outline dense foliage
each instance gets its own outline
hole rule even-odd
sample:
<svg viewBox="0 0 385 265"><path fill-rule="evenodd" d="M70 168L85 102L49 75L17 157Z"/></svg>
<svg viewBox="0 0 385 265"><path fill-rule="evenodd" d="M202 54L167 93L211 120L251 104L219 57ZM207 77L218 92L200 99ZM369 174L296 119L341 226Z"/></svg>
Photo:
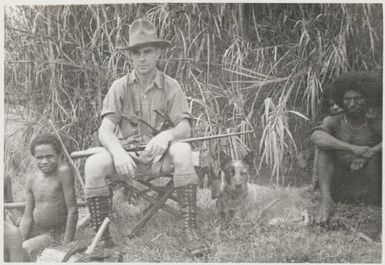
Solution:
<svg viewBox="0 0 385 265"><path fill-rule="evenodd" d="M117 48L127 35L129 24L138 17L146 17L157 25L160 37L171 41L173 46L165 52L159 67L178 80L186 93L195 118L194 129L196 135L223 133L228 127L238 131L252 128L257 131L255 137L243 137L239 142L237 153L244 155L249 149L260 156L255 157L256 164L264 162L271 166L276 182L281 183L284 158L299 146L302 150L311 122L305 122L305 116L312 121L317 120L319 99L324 86L342 72L356 70L382 72L382 4L279 4L189 3L167 4L156 3L149 4L99 5L32 6L6 7L5 19L5 98L8 109L22 108L23 117L31 124L31 131L24 138L29 139L30 135L51 128L48 119L52 120L71 151L83 149L90 145L93 133L99 125L99 115L103 98L113 80L123 75L130 69L130 65Z"/></svg>

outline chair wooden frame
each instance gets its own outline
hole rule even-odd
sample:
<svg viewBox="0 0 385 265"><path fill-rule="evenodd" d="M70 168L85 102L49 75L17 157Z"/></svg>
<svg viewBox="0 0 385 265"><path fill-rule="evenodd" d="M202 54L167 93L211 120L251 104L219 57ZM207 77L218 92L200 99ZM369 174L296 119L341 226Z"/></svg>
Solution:
<svg viewBox="0 0 385 265"><path fill-rule="evenodd" d="M175 189L173 179L171 175L161 175L157 176L134 178L126 182L124 181L116 182L126 188L138 196L144 199L150 203L142 212L142 216L138 222L134 226L128 234L128 237L131 238L137 235L143 228L150 219L161 209L178 218L181 216L180 211L166 204L166 200L170 199L178 202L178 200L173 194ZM168 178L166 184L162 186L155 185L150 182L161 177ZM74 152L71 156L72 159L82 158L87 157L91 154L84 151L84 155L81 154L82 151L78 152ZM139 188L140 185L134 185L138 183L145 187L143 188ZM151 194L155 192L157 194Z"/></svg>
<svg viewBox="0 0 385 265"><path fill-rule="evenodd" d="M136 178L132 180L136 182L146 187L146 188L141 189L127 182L123 182L121 183L123 186L150 203L142 212L142 216L138 222L134 226L128 234L128 237L132 238L138 234L146 224L154 215L160 209L161 209L178 218L181 216L180 211L166 204L166 200L170 199L178 202L178 200L173 194L175 189L173 180L171 175L164 176L153 177L143 178ZM150 182L160 177L168 177L167 183L163 186L156 186ZM149 193L155 192L154 191L158 194L150 195Z"/></svg>

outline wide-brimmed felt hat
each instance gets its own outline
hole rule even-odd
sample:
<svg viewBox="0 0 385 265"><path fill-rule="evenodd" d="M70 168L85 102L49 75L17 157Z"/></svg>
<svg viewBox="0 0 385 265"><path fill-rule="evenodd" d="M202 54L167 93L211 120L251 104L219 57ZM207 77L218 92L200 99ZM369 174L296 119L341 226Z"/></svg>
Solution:
<svg viewBox="0 0 385 265"><path fill-rule="evenodd" d="M158 38L156 29L153 23L145 19L141 18L136 20L130 25L129 30L129 39L128 44L121 43L118 49L123 50L127 49L131 49L142 46L147 45L153 45L162 48L166 48L171 45L169 41L160 39Z"/></svg>

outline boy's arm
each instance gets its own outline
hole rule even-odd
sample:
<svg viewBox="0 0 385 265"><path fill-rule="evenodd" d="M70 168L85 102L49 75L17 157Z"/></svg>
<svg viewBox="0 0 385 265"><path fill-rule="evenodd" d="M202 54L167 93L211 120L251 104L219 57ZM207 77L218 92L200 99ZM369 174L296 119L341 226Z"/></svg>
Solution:
<svg viewBox="0 0 385 265"><path fill-rule="evenodd" d="M29 238L28 237L31 231L31 230L33 223L33 218L34 200L32 190L32 179L29 177L27 177L25 192L26 199L25 203L25 207L23 217L20 224L20 231L22 238L23 242L24 241Z"/></svg>
<svg viewBox="0 0 385 265"><path fill-rule="evenodd" d="M65 166L60 169L60 177L62 185L68 215L67 216L66 226L65 230L64 239L63 243L67 243L73 240L74 238L78 216L78 211L76 201L76 196L74 184L74 176L72 173L70 167Z"/></svg>

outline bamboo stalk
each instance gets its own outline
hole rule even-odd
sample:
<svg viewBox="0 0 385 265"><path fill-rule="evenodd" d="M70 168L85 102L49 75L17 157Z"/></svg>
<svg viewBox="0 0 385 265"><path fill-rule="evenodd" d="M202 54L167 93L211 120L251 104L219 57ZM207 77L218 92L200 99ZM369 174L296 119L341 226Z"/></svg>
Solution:
<svg viewBox="0 0 385 265"><path fill-rule="evenodd" d="M51 125L62 145L63 150L66 157L71 166L75 172L76 176L78 179L82 187L84 193L85 189L85 185L80 173L76 165L72 159L65 146L64 143L61 138L60 135L56 129L55 126L51 120L49 120L49 122Z"/></svg>
<svg viewBox="0 0 385 265"><path fill-rule="evenodd" d="M247 118L258 122L264 106L262 99L271 97L272 101L311 116L313 122L319 117L318 101L324 86L338 74L351 69L363 69L378 71L381 67L383 58L382 41L382 8L380 4L360 5L331 5L317 4L317 9L304 5L283 5L278 13L274 5L266 4L256 5L252 3L242 4L155 4L142 4L53 7L14 7L16 16L7 10L5 23L6 93L11 94L18 90L26 95L27 89L38 90L41 97L29 97L15 103L22 105L38 113L51 114L53 122L60 120L63 125L62 135L71 139L77 150L89 146L89 136L99 123L97 115L106 88L130 68L123 55L116 51L118 35L125 36L125 27L133 22L133 18L145 16L156 23L161 37L169 40L174 44L166 52L160 63L166 62L165 72L179 81L187 96L193 114L200 123L196 128L198 134L205 132L214 134L226 128L239 126L239 114L248 113ZM292 140L287 136L282 143L278 133L264 139L265 156L261 156L274 173L283 172L277 166L280 162L281 156L269 156L269 150L282 150L282 144L292 148ZM253 99L253 103L247 102L242 106L233 106L236 96ZM292 131L293 139L303 147L304 138ZM26 78L28 66L24 69L24 63L31 66L31 78ZM50 94L53 104L39 104L41 100L46 103ZM238 37L247 31L247 41ZM245 12L245 24L237 22L243 19L242 12ZM251 139L246 139L246 145L253 146ZM60 84L66 84L66 90L59 88ZM322 31L318 26L321 18L322 18ZM288 94L290 85L296 87ZM281 97L287 97L286 102L280 101Z"/></svg>

